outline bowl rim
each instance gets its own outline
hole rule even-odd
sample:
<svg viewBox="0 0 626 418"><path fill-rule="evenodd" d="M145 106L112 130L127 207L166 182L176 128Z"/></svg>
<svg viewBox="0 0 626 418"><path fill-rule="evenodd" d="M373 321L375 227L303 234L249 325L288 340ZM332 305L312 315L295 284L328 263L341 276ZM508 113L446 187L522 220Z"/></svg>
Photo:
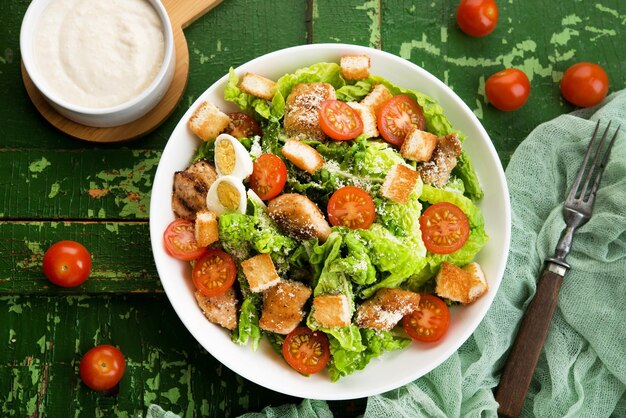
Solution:
<svg viewBox="0 0 626 418"><path fill-rule="evenodd" d="M239 375L250 381L277 392L297 397L330 400L355 399L379 394L402 386L424 375L445 361L465 343L485 317L492 305L504 274L510 246L511 226L511 216L510 197L503 168L494 146L484 128L476 116L452 89L422 67L391 53L367 47L348 44L328 43L295 46L275 51L262 55L235 68L235 73L241 74L259 63L270 62L278 56L288 56L292 52L304 52L312 48L321 49L326 54L338 57L344 53L370 53L372 59L383 57L395 64L407 66L424 78L426 82L435 84L435 89L440 90L461 108L461 117L471 123L482 137L479 143L481 148L486 148L490 160L495 166L497 175L494 185L497 202L503 205L497 212L502 218L502 223L507 226L500 232L501 243L497 253L502 255L495 259L495 284L483 298L486 302L486 307L475 308L482 313L472 317L467 328L462 328L456 335L454 340L444 348L434 348L439 351L436 363L422 374L411 373L384 383L380 382L370 387L361 387L355 388L340 386L340 382L356 375L343 378L338 382L326 382L334 389L318 388L311 389L307 384L289 386L277 379L267 379L247 370L245 364L235 361L220 350L210 350L205 344L208 338L195 324L195 315L189 313L177 298L176 291L180 291L180 285L166 279L161 281L169 301L183 324L198 343L221 363ZM150 208L150 231L153 254L159 277L165 278L172 275L159 259L164 252L162 238L161 221L158 209L164 205L154 197L159 194L160 177L171 174L160 162L154 178ZM186 116L191 113L194 105L211 93L222 91L228 79L228 72L204 90L189 107L172 132L170 139L186 125ZM169 140L161 156L176 149L178 144ZM406 349L386 354L392 356L403 353ZM305 66L294 63L293 70ZM263 355L260 350L252 355Z"/></svg>
<svg viewBox="0 0 626 418"><path fill-rule="evenodd" d="M32 44L35 29L42 15L53 0L33 0L28 7L21 24L20 35L20 52L22 62L29 77L39 91L50 101L66 110L84 115L99 116L121 113L140 104L156 90L162 81L166 79L170 63L174 57L175 51L174 37L169 14L160 0L147 0L159 16L163 28L165 52L159 71L148 87L144 89L141 93L125 102L112 106L100 108L95 108L77 105L61 98L47 87L44 76L37 69L32 52L33 48Z"/></svg>

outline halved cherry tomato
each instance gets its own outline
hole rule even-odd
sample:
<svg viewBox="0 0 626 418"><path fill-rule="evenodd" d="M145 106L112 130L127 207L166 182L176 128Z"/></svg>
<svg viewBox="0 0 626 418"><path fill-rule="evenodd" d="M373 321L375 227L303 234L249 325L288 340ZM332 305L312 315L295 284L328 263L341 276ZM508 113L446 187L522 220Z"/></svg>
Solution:
<svg viewBox="0 0 626 418"><path fill-rule="evenodd" d="M225 132L236 138L251 138L257 135L262 135L262 131L257 121L248 114L241 112L234 112L228 114L230 122Z"/></svg>
<svg viewBox="0 0 626 418"><path fill-rule="evenodd" d="M402 145L408 132L413 125L422 131L424 128L424 120L423 111L417 103L407 95L401 94L392 98L383 105L378 114L378 128L383 138L389 143L398 147Z"/></svg>
<svg viewBox="0 0 626 418"><path fill-rule="evenodd" d="M90 254L86 248L79 243L74 241L64 240L56 243L49 247L44 255L43 262L43 271L47 278L53 283L59 286L66 287L73 287L82 284L88 277L91 271L92 262Z"/></svg>
<svg viewBox="0 0 626 418"><path fill-rule="evenodd" d="M361 119L355 111L344 102L337 100L325 100L320 104L319 119L320 125L325 134L336 140L347 140L354 139L363 132L363 124Z"/></svg>
<svg viewBox="0 0 626 418"><path fill-rule="evenodd" d="M402 324L404 329L410 337L417 341L426 342L434 342L439 340L445 334L449 327L450 317L450 312L448 307L445 302L436 296L429 294L421 294L420 299L419 306L417 310L403 317Z"/></svg>
<svg viewBox="0 0 626 418"><path fill-rule="evenodd" d="M174 257L178 259L187 261L197 259L206 252L206 248L199 247L195 237L195 222L185 219L176 219L168 225L164 233L164 241L167 252Z"/></svg>
<svg viewBox="0 0 626 418"><path fill-rule="evenodd" d="M288 334L283 343L282 352L285 359L290 366L299 372L305 374L313 374L322 370L326 365L330 357L329 341L326 335L320 331L313 331L306 327L298 327Z"/></svg>
<svg viewBox="0 0 626 418"><path fill-rule="evenodd" d="M596 64L588 62L582 62L573 65L566 70L560 84L561 93L567 101L577 106L584 107L594 106L599 103L606 97L609 87L609 82L607 74L602 67Z"/></svg>
<svg viewBox="0 0 626 418"><path fill-rule="evenodd" d="M367 229L373 222L375 218L375 205L372 198L368 192L355 186L345 186L335 191L329 200L327 210L330 223L335 226L345 226L352 229Z"/></svg>
<svg viewBox="0 0 626 418"><path fill-rule="evenodd" d="M485 87L486 96L491 104L498 109L504 111L513 111L523 106L528 100L530 93L530 83L528 78L524 72L515 68L510 68L498 72L489 77L486 82Z"/></svg>
<svg viewBox="0 0 626 418"><path fill-rule="evenodd" d="M457 22L462 31L471 36L478 37L482 37L491 33L496 27L498 19L498 8L494 0L462 0L459 4L457 11Z"/></svg>
<svg viewBox="0 0 626 418"><path fill-rule="evenodd" d="M282 192L287 179L287 169L285 163L277 156L273 154L263 154L255 160L253 167L253 172L250 178L250 186L255 193L263 200L268 200L272 199Z"/></svg>
<svg viewBox="0 0 626 418"><path fill-rule="evenodd" d="M432 205L426 209L420 218L420 224L423 240L426 247L430 252L438 254L449 254L461 248L468 239L470 231L469 223L467 217L459 207L449 202L441 202Z"/></svg>
<svg viewBox="0 0 626 418"><path fill-rule="evenodd" d="M124 357L120 350L113 346L109 345L100 345L89 350L82 358L80 364L79 369L81 380L89 387L94 390L101 391L111 389L117 385L123 376L126 366Z"/></svg>
<svg viewBox="0 0 626 418"><path fill-rule="evenodd" d="M211 297L219 295L227 291L233 285L236 275L236 266L231 256L222 250L209 249L204 256L196 261L192 271L192 279L197 290L201 292L204 296Z"/></svg>

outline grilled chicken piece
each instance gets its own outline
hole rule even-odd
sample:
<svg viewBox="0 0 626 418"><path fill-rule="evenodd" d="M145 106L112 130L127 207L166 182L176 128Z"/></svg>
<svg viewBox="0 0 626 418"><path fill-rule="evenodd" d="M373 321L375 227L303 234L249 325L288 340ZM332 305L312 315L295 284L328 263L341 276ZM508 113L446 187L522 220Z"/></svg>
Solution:
<svg viewBox="0 0 626 418"><path fill-rule="evenodd" d="M217 174L213 166L205 161L198 161L185 170L181 171L175 173L174 179L172 201L172 207L176 216L180 218L191 219L195 218L196 212L207 209L206 198L209 188L217 178Z"/></svg>
<svg viewBox="0 0 626 418"><path fill-rule="evenodd" d="M362 328L370 328L380 330L390 330L401 320L403 316L410 313L418 308L420 297L418 293L395 288L383 288L377 291L375 295L361 304L357 310L355 320L356 325Z"/></svg>
<svg viewBox="0 0 626 418"><path fill-rule="evenodd" d="M298 194L292 193L278 196L269 202L268 209L268 214L278 225L283 232L297 239L302 239L317 238L321 243L327 239L331 232L330 226L324 217L317 205L305 196Z"/></svg>
<svg viewBox="0 0 626 418"><path fill-rule="evenodd" d="M304 313L302 308L311 294L311 289L302 283L294 281L282 281L265 291L263 307L261 317L259 321L259 327L264 330L274 332L280 334L287 334L297 327L304 317Z"/></svg>
<svg viewBox="0 0 626 418"><path fill-rule="evenodd" d="M295 136L302 134L308 138L322 141L327 138L319 123L319 111L322 100L336 99L334 87L327 83L316 82L314 83L302 83L296 84L286 99L286 106L284 122L285 132L290 136Z"/></svg>
<svg viewBox="0 0 626 418"><path fill-rule="evenodd" d="M197 291L194 294L200 308L209 321L220 325L225 328L232 330L237 326L237 298L234 290L232 287L224 293L220 295L212 297L207 297Z"/></svg>
<svg viewBox="0 0 626 418"><path fill-rule="evenodd" d="M462 147L457 134L450 134L438 139L438 143L429 161L419 165L420 172L424 183L437 187L443 187L449 180L451 172L457 164L457 159L461 154Z"/></svg>

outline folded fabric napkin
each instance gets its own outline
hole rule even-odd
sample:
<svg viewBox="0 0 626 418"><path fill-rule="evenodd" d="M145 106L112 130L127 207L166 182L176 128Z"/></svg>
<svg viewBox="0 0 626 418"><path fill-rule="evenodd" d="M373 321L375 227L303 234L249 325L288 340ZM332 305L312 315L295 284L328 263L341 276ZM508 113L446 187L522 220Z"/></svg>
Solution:
<svg viewBox="0 0 626 418"><path fill-rule="evenodd" d="M512 206L512 236L511 249L503 281L492 306L472 337L451 357L427 375L401 388L368 399L365 417L423 417L497 416L497 405L493 393L520 321L536 290L536 281L545 258L552 256L563 227L562 204L579 167L598 119L624 127L614 147L599 190L592 219L576 232L572 251L567 260L572 267L565 277L552 325L530 387L522 416L553 417L626 417L626 90L612 95L597 108L585 109L559 117L536 128L515 152L506 171ZM325 402L305 400L300 406L288 405L277 408L266 407L261 413L244 414L244 418L276 417L301 418L333 416Z"/></svg>

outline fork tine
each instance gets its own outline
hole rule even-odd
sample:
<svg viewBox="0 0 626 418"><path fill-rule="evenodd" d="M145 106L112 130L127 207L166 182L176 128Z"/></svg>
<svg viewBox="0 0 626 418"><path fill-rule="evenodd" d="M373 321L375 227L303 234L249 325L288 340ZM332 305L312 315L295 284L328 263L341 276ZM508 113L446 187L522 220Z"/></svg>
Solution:
<svg viewBox="0 0 626 418"><path fill-rule="evenodd" d="M594 198L597 191L605 168L614 143L619 133L621 126L618 126L606 150L603 158L599 167L588 198L586 201L593 201Z"/></svg>
<svg viewBox="0 0 626 418"><path fill-rule="evenodd" d="M579 188L580 182L583 176L586 167L595 141L597 137L597 133L600 125L600 120L598 120L591 140L589 144L585 155L575 179L570 189L570 191L567 197L567 201L573 201L576 195Z"/></svg>
<svg viewBox="0 0 626 418"><path fill-rule="evenodd" d="M611 121L610 121L604 131L599 144L596 150L592 164L589 169L586 176L585 181L580 193L579 198L583 201L588 200L585 198L588 190L589 185L596 169L598 160L600 155L602 151L603 146L611 125Z"/></svg>

